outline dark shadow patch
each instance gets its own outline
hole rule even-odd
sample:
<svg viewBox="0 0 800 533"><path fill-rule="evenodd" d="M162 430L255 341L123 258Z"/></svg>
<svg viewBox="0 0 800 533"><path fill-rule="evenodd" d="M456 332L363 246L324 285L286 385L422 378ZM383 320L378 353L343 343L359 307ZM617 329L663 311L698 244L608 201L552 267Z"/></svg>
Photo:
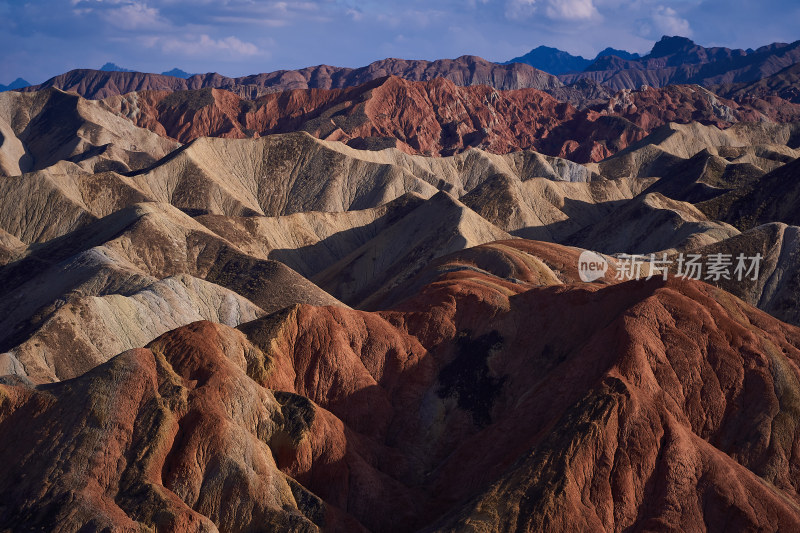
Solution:
<svg viewBox="0 0 800 533"><path fill-rule="evenodd" d="M487 363L489 357L502 347L504 340L496 330L474 339L470 338L470 331L459 333L456 340L457 357L441 370L438 377L439 385L437 392L441 398L456 397L458 407L471 413L474 423L482 428L491 422L491 409L505 381L505 377L498 379L491 376Z"/></svg>

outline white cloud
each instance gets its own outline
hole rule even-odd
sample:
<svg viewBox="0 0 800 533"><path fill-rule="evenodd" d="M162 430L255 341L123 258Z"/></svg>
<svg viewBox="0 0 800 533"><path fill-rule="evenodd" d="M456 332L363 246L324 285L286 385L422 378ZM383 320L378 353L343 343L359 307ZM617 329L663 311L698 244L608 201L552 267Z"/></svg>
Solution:
<svg viewBox="0 0 800 533"><path fill-rule="evenodd" d="M663 34L670 35L677 35L687 37L692 33L689 22L685 19L679 16L675 10L669 7L663 6L659 6L653 14L652 18L654 29Z"/></svg>
<svg viewBox="0 0 800 533"><path fill-rule="evenodd" d="M394 14L382 13L375 14L375 20L392 28L408 27L416 29L423 28L427 28L446 19L447 13L435 9L419 10L409 10Z"/></svg>
<svg viewBox="0 0 800 533"><path fill-rule="evenodd" d="M363 20L364 16L364 13L360 10L356 8L349 8L346 10L346 14L354 21L359 21Z"/></svg>
<svg viewBox="0 0 800 533"><path fill-rule="evenodd" d="M585 20L593 18L600 15L594 5L592 0L549 0L546 10L546 13L549 18L568 20Z"/></svg>
<svg viewBox="0 0 800 533"><path fill-rule="evenodd" d="M153 29L154 27L162 24L159 14L159 10L148 6L147 4L139 2L132 2L116 8L110 9L104 12L103 16L106 21L113 25L126 30L139 29ZM113 3L118 4L121 2L114 2Z"/></svg>
<svg viewBox="0 0 800 533"><path fill-rule="evenodd" d="M586 20L599 17L599 13L592 0L507 0L505 7L505 16L509 19L526 19L531 17L535 13L539 7L543 7L543 13L547 18L555 20Z"/></svg>
<svg viewBox="0 0 800 533"><path fill-rule="evenodd" d="M199 56L223 53L232 56L253 56L259 54L259 48L255 45L241 40L233 36L218 39L214 39L204 34L196 38L188 35L183 38L170 37L166 38L158 37L144 41L147 46L158 46L166 53L188 56Z"/></svg>
<svg viewBox="0 0 800 533"><path fill-rule="evenodd" d="M166 23L161 17L158 9L150 6L144 2L136 0L71 0L73 14L80 16L96 13L108 24L117 28L128 30L147 29L152 30L158 27L163 27Z"/></svg>
<svg viewBox="0 0 800 533"><path fill-rule="evenodd" d="M507 0L505 8L505 16L509 19L523 19L528 18L534 14L536 10L536 0Z"/></svg>

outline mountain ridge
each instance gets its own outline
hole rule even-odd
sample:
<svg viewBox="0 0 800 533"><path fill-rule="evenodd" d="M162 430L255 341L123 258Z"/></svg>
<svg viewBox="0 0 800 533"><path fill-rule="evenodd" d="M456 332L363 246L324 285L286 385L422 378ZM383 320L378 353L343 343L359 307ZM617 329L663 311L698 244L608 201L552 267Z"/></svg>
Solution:
<svg viewBox="0 0 800 533"><path fill-rule="evenodd" d="M413 82L390 76L353 88L325 90L314 89L268 94L254 101L244 100L231 93L216 89L173 93L145 91L102 101L111 111L157 133L185 143L202 135L241 138L300 130L306 131L319 138L341 141L353 147L375 149L395 147L407 152L428 155L449 155L474 147L480 147L498 154L527 149L584 163L604 159L668 122L700 122L724 128L741 121L790 122L800 116L800 106L783 101L739 103L723 99L699 87L684 86L623 92L579 110L535 89L500 91L484 86L462 87L443 79L421 82Z"/></svg>
<svg viewBox="0 0 800 533"><path fill-rule="evenodd" d="M525 54L502 63L502 64L519 63L524 63L551 74L560 75L575 71L582 71L603 57L614 56L627 60L638 59L640 54L608 47L598 53L594 59L587 59L580 55L576 56L556 48L542 45Z"/></svg>
<svg viewBox="0 0 800 533"><path fill-rule="evenodd" d="M599 59L580 73L563 74L558 77L567 85L587 77L617 90L636 88L644 84L657 87L673 84L695 83L705 86L743 82L751 82L771 75L793 64L800 62L800 40L789 44L777 43L761 47L751 52L744 50L719 47L705 48L684 37L674 36L665 36L654 45L650 53L637 59L625 60L611 56Z"/></svg>
<svg viewBox="0 0 800 533"><path fill-rule="evenodd" d="M21 78L17 78L17 79L13 81L8 85L4 85L0 84L0 92L22 89L31 85L30 83L25 80Z"/></svg>
<svg viewBox="0 0 800 533"><path fill-rule="evenodd" d="M89 99L99 99L144 89L177 91L212 87L228 90L251 99L271 93L285 90L315 88L328 89L354 86L387 76L395 75L405 79L422 81L443 77L463 86L487 84L503 89L531 88L554 89L563 85L556 77L523 64L499 65L475 56L462 56L455 59L445 59L433 61L393 59L384 59L356 69L321 65L291 71L283 70L234 78L230 78L214 73L192 75L186 79L154 74L93 71L89 69L75 70L54 77L36 86L24 89L29 92L51 87L67 91L74 91Z"/></svg>

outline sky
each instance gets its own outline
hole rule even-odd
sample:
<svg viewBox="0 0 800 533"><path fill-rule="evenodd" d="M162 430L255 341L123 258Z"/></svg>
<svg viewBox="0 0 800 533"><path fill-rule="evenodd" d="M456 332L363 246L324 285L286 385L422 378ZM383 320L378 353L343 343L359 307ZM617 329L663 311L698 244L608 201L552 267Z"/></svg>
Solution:
<svg viewBox="0 0 800 533"><path fill-rule="evenodd" d="M305 0L296 2L265 0L0 0L0 84L8 84L19 76L34 84L74 68L98 68L107 62L143 72L161 72L177 67L189 72L214 72L234 76L324 64L356 68L386 57L430 60L472 54L494 61L505 61L544 44L591 58L607 46L645 54L662 35L683 35L702 45L753 48L778 41L791 42L800 39L800 0L409 0L404 2L371 0Z"/></svg>

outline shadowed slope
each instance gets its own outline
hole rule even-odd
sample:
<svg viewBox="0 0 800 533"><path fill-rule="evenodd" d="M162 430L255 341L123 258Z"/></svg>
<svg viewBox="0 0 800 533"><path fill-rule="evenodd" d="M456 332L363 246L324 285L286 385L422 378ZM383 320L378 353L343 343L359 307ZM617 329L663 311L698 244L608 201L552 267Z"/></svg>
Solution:
<svg viewBox="0 0 800 533"><path fill-rule="evenodd" d="M796 207L800 198L800 158L776 169L754 182L748 183L723 195L703 203L698 206L708 214L729 222L744 230L764 223L777 222L794 225L800 224L800 217Z"/></svg>
<svg viewBox="0 0 800 533"><path fill-rule="evenodd" d="M0 176L13 176L46 168L60 161L70 161L89 171L117 170L121 172L146 167L178 147L178 143L136 127L129 121L109 111L106 106L52 89L30 94L11 92L0 93Z"/></svg>
<svg viewBox="0 0 800 533"><path fill-rule="evenodd" d="M760 254L762 258L757 272L741 271L741 277L732 273L729 280L723 278L713 283L751 304L790 324L800 325L800 308L797 304L800 299L800 228L779 223L771 223L753 228L733 237L692 251L706 257L711 254L729 254L733 263L737 266L740 254L747 258Z"/></svg>
<svg viewBox="0 0 800 533"><path fill-rule="evenodd" d="M606 253L648 254L659 252L690 249L726 239L740 233L737 229L727 224L711 220L691 204L672 200L658 193L649 193L645 192L613 211L600 221L574 234L567 239L570 244Z"/></svg>

